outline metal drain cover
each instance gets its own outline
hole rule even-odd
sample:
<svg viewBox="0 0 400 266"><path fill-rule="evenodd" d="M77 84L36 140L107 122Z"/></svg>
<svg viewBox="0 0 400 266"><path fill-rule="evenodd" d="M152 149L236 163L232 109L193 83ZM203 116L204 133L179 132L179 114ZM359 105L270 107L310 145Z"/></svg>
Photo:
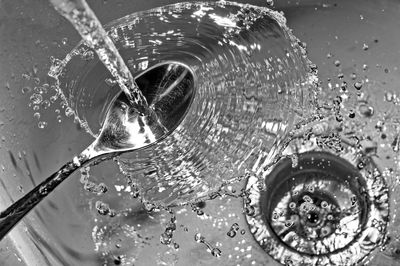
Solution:
<svg viewBox="0 0 400 266"><path fill-rule="evenodd" d="M371 159L367 162L364 168L359 169L346 159L325 151L307 151L297 155L298 162L296 167L292 167L292 160L288 158L282 160L270 169L265 181L265 190L260 190L257 178L253 176L248 179L247 188L251 202L245 202L246 207L250 205L256 210L252 215L246 214L246 220L255 239L265 252L279 262L285 265L356 265L366 259L378 246L382 245L385 239L387 224L389 217L389 203L388 190L383 178Z"/></svg>

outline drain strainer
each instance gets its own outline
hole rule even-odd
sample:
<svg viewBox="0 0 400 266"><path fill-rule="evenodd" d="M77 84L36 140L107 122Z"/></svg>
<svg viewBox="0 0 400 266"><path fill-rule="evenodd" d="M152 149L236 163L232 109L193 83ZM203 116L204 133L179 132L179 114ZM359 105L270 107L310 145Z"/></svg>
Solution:
<svg viewBox="0 0 400 266"><path fill-rule="evenodd" d="M250 177L247 184L251 202L246 201L246 208L250 205L254 208L255 213L245 215L252 234L263 250L276 260L285 265L356 265L364 261L379 246L384 243L389 213L388 208L389 204L388 190L384 180L372 160L363 159L364 164L361 170L348 160L325 151L312 150L298 154L298 163L294 168L291 159L283 159L270 170L265 180L266 189L260 191L257 177Z"/></svg>

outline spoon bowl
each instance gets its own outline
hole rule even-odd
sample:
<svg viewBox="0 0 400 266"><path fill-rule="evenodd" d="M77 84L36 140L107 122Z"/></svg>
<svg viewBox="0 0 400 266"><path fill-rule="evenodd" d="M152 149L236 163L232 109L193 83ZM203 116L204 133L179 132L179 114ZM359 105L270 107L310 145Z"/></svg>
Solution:
<svg viewBox="0 0 400 266"><path fill-rule="evenodd" d="M185 65L178 62L168 61L153 66L137 76L135 80L147 101L149 110L145 115L129 104L129 100L123 92L118 93L110 103L99 134L92 144L87 147L82 153L74 158L16 202L0 213L0 240L33 208L69 176L84 165L92 165L130 151L141 149L160 141L172 132L180 123L186 114L194 97L195 77L192 71Z"/></svg>

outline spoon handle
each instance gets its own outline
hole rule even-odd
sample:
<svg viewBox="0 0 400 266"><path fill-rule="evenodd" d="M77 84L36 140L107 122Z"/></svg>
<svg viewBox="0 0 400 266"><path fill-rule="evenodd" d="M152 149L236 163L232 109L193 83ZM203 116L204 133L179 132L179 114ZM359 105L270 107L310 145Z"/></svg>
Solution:
<svg viewBox="0 0 400 266"><path fill-rule="evenodd" d="M71 161L67 163L63 166L56 172L49 177L40 184L33 189L27 194L16 202L0 213L0 242L6 234L32 209L43 199L49 194L61 183L68 177L76 170L82 166L86 162L75 163Z"/></svg>

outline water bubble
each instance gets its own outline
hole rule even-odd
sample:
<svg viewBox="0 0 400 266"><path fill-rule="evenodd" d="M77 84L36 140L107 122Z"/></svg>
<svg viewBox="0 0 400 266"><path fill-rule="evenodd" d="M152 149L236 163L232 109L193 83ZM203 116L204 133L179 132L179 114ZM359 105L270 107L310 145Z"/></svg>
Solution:
<svg viewBox="0 0 400 266"><path fill-rule="evenodd" d="M38 126L40 129L44 129L47 125L47 122L43 121L39 121L41 122L38 122Z"/></svg>
<svg viewBox="0 0 400 266"><path fill-rule="evenodd" d="M31 103L36 105L41 103L43 99L42 95L40 94L34 93L30 98Z"/></svg>

